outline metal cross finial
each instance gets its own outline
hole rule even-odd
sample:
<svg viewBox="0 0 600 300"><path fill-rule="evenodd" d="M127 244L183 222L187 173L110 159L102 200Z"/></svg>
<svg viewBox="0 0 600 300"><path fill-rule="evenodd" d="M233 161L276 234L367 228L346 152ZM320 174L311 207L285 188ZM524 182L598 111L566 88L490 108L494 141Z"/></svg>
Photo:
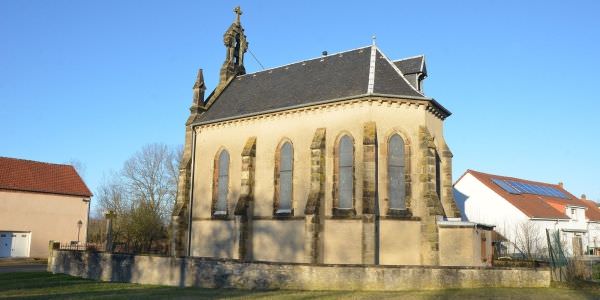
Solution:
<svg viewBox="0 0 600 300"><path fill-rule="evenodd" d="M241 6L237 6L234 10L235 14L236 12L237 17L236 22L239 23L240 23L240 17L243 13L240 7Z"/></svg>

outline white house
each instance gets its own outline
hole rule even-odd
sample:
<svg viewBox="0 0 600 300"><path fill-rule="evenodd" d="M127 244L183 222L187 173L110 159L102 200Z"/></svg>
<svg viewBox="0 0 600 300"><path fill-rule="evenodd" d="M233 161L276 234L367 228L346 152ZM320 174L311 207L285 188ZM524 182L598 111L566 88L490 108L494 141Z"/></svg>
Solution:
<svg viewBox="0 0 600 300"><path fill-rule="evenodd" d="M535 244L535 251L544 253L547 246L546 229L551 229L551 233L558 230L564 247L567 253L572 255L589 254L599 255L600 246L600 211L595 202L588 200L583 196L579 199L564 189L562 183L556 184L551 184L510 177L488 174L468 169L457 181L454 185L455 198L464 218L472 222L483 223L494 225L499 237L496 241L503 240L502 245L509 253L522 252L525 244Z"/></svg>

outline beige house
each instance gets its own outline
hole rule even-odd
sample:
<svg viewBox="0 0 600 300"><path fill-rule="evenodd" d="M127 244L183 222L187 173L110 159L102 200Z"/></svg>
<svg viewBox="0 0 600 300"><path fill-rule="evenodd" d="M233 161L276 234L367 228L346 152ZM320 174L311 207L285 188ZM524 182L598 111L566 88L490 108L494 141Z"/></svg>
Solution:
<svg viewBox="0 0 600 300"><path fill-rule="evenodd" d="M489 265L491 260L491 226L461 221L452 193L452 155L444 139L443 122L451 113L440 104L423 93L422 82L427 75L424 56L395 60L389 59L375 44L335 54L325 54L316 58L249 74L245 74L244 57L248 45L240 20L241 12L237 9L237 19L223 35L227 54L220 73L220 83L205 100L205 86L201 69L193 89L193 102L186 128L186 140L176 208L173 216L174 236L173 245L174 255L229 258L241 260L337 264L424 265Z"/></svg>
<svg viewBox="0 0 600 300"><path fill-rule="evenodd" d="M48 257L48 244L51 239L63 243L85 243L86 239L89 209L90 201L92 194L74 168L69 165L54 164L10 158L0 157L0 257Z"/></svg>

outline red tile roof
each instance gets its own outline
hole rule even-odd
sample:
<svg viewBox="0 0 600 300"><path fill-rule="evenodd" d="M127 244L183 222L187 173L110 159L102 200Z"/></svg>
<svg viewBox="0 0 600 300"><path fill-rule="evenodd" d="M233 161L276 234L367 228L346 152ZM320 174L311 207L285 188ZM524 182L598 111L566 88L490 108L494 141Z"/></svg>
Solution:
<svg viewBox="0 0 600 300"><path fill-rule="evenodd" d="M69 165L55 164L26 160L12 158L0 157L0 189L7 190L47 193L91 197L92 194L73 166Z"/></svg>
<svg viewBox="0 0 600 300"><path fill-rule="evenodd" d="M595 220L596 217L600 218L600 210L596 207L598 215L596 215L596 211L591 210L586 202L579 199L567 191L561 186L557 184L551 184L526 180L510 177L489 174L471 170L467 170L465 174L468 173L472 175L488 187L531 218L566 219L570 219L565 213L565 209L567 205L576 206L587 207L586 216L588 216L588 211L594 219L587 217L591 220ZM567 199L555 197L531 194L511 194L493 182L492 179L509 180L525 183L555 188L567 195Z"/></svg>
<svg viewBox="0 0 600 300"><path fill-rule="evenodd" d="M586 217L591 221L593 221L600 222L600 208L598 208L598 204L595 202L591 200L581 199L581 200L586 206L587 207L586 212Z"/></svg>

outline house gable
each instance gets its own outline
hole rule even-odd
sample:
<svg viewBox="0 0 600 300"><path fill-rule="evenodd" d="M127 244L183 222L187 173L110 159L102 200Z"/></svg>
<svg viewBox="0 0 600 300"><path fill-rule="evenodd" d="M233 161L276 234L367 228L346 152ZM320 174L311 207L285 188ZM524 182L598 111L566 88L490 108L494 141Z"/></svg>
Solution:
<svg viewBox="0 0 600 300"><path fill-rule="evenodd" d="M529 216L486 185L482 182L478 178L467 172L454 184L455 198L458 204L462 208L463 215L467 217L469 221L477 222L487 224L496 224L513 223L517 220L522 221L527 220Z"/></svg>

